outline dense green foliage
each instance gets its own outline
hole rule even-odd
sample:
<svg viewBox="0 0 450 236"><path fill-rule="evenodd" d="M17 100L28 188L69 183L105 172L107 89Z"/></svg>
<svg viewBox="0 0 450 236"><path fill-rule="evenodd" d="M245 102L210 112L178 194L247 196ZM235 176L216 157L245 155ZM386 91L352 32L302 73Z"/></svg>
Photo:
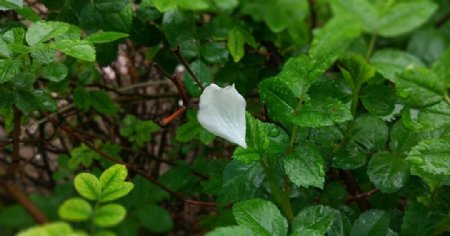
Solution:
<svg viewBox="0 0 450 236"><path fill-rule="evenodd" d="M445 235L450 233L450 6L446 0L86 0L43 0L33 4L17 0L0 0L0 89L1 151L0 180L3 190L0 207L0 226L5 234L34 235L102 235L193 234L249 236L352 235ZM197 105L202 89L212 83L222 86L233 84L246 99L246 148L234 146L206 131L196 119ZM39 155L28 158L21 146L36 149ZM31 195L20 199L12 192L25 191L26 186ZM20 183L18 189L12 190L11 183ZM113 69L115 77L107 75Z"/></svg>

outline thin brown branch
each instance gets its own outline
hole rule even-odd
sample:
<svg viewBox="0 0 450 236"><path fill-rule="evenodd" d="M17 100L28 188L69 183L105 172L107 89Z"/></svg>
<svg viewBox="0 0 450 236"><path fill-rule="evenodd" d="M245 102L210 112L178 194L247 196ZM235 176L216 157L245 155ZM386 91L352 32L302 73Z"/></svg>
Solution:
<svg viewBox="0 0 450 236"><path fill-rule="evenodd" d="M355 201L362 198L366 198L374 194L375 193L379 192L379 189L373 189L367 192L357 194L353 196L349 196L348 200L347 200L348 202Z"/></svg>
<svg viewBox="0 0 450 236"><path fill-rule="evenodd" d="M186 62L182 57L180 53L180 48L178 47L173 49L172 50L172 51L178 59L183 65L191 76L192 78L200 89L203 91L204 89L203 85L201 83L190 68L188 64Z"/></svg>

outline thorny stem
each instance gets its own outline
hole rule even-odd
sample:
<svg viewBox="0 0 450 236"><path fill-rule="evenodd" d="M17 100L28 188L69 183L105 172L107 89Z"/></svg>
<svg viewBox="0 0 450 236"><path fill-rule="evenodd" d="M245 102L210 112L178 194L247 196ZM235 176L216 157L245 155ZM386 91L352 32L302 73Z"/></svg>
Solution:
<svg viewBox="0 0 450 236"><path fill-rule="evenodd" d="M186 62L182 57L180 53L180 49L178 45L178 47L174 49L172 49L172 51L178 59L183 65L191 76L192 78L201 90L203 91L204 89L203 85L201 83L190 68L188 64Z"/></svg>

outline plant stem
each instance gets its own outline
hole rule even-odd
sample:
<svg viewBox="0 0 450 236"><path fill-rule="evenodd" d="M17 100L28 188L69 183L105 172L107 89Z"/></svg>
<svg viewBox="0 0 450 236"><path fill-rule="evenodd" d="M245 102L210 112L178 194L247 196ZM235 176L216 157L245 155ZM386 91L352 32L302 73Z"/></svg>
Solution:
<svg viewBox="0 0 450 236"><path fill-rule="evenodd" d="M369 47L367 53L366 58L368 61L371 56L373 52L375 44L377 37L377 33L373 33L371 36L370 42L369 43Z"/></svg>
<svg viewBox="0 0 450 236"><path fill-rule="evenodd" d="M444 95L444 99L450 106L450 98L447 92L445 92Z"/></svg>
<svg viewBox="0 0 450 236"><path fill-rule="evenodd" d="M279 189L276 178L272 173L270 169L263 160L260 160L260 163L269 182L270 188L271 186L272 193L274 197L276 202L280 205L288 221L290 221L293 219L293 215L290 203L289 197L288 196L287 200L285 196L284 199Z"/></svg>

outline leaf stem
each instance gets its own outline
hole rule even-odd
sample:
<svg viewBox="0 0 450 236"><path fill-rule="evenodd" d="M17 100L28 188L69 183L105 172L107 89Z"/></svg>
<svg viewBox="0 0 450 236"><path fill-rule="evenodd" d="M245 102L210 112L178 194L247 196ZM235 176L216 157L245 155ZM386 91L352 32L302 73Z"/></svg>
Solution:
<svg viewBox="0 0 450 236"><path fill-rule="evenodd" d="M450 106L450 98L447 92L445 92L444 95L444 99Z"/></svg>
<svg viewBox="0 0 450 236"><path fill-rule="evenodd" d="M367 53L366 58L368 61L371 56L373 52L375 45L375 44L377 37L377 33L373 33L371 36L370 42L369 43L369 47Z"/></svg>

